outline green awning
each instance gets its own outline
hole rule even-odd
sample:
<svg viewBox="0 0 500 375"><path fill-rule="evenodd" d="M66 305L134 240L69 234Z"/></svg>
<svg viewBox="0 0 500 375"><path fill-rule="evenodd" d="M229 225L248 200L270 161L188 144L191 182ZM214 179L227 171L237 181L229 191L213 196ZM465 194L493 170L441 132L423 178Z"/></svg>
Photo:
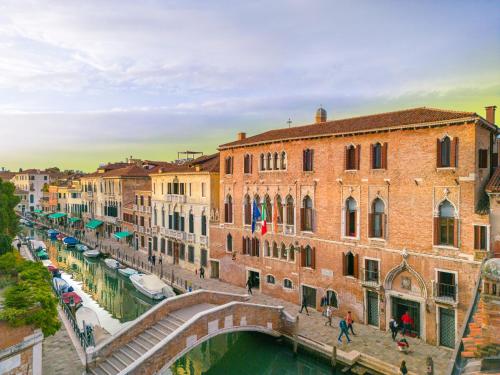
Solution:
<svg viewBox="0 0 500 375"><path fill-rule="evenodd" d="M115 238L120 239L125 238L133 235L132 234L132 233L125 231L121 232L118 232L114 233Z"/></svg>
<svg viewBox="0 0 500 375"><path fill-rule="evenodd" d="M73 217L69 218L69 220L72 224L73 223L81 221L81 219L77 217Z"/></svg>
<svg viewBox="0 0 500 375"><path fill-rule="evenodd" d="M101 221L96 219L92 219L94 220L89 221L86 225L87 228L91 229L95 229L102 225L104 223Z"/></svg>
<svg viewBox="0 0 500 375"><path fill-rule="evenodd" d="M57 219L67 216L67 214L66 213L58 212L56 213L51 214L47 217L50 219Z"/></svg>
<svg viewBox="0 0 500 375"><path fill-rule="evenodd" d="M43 210L39 209L36 209L32 212L37 213L43 213Z"/></svg>
<svg viewBox="0 0 500 375"><path fill-rule="evenodd" d="M52 213L47 212L43 212L42 214L41 212L41 216L47 216L51 214Z"/></svg>

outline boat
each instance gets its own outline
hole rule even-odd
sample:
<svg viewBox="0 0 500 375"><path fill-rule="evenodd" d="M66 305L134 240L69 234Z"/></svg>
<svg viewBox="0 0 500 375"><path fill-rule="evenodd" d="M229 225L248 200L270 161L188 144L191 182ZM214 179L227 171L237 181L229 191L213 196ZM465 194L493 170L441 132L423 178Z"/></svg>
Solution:
<svg viewBox="0 0 500 375"><path fill-rule="evenodd" d="M45 249L42 249L36 253L37 257L41 260L48 260L49 258L48 254Z"/></svg>
<svg viewBox="0 0 500 375"><path fill-rule="evenodd" d="M65 237L63 240L64 245L67 247L73 247L80 242L75 238L73 237Z"/></svg>
<svg viewBox="0 0 500 375"><path fill-rule="evenodd" d="M104 260L104 262L108 268L115 269L117 269L121 267L121 265L119 262L112 258L108 258Z"/></svg>
<svg viewBox="0 0 500 375"><path fill-rule="evenodd" d="M28 227L33 227L34 224L30 220L22 218L18 221L22 224Z"/></svg>
<svg viewBox="0 0 500 375"><path fill-rule="evenodd" d="M118 269L118 272L122 275L126 277L129 277L135 274L138 274L138 271L134 269L130 268L127 267L127 268Z"/></svg>
<svg viewBox="0 0 500 375"><path fill-rule="evenodd" d="M81 306L82 300L82 299L76 292L72 291L71 292L67 292L62 294L62 296L63 302L69 306L71 306L72 301L73 303L76 307L77 308Z"/></svg>
<svg viewBox="0 0 500 375"><path fill-rule="evenodd" d="M78 326L81 332L84 332L84 325L92 327L94 329L95 326L100 326L100 322L96 312L90 308L83 305L76 311L75 316Z"/></svg>
<svg viewBox="0 0 500 375"><path fill-rule="evenodd" d="M68 284L64 279L56 277L54 277L52 281L54 287L59 294L70 292L74 291L73 287Z"/></svg>
<svg viewBox="0 0 500 375"><path fill-rule="evenodd" d="M62 241L64 241L62 240L66 237L65 234L61 233L59 233L56 237L57 240Z"/></svg>
<svg viewBox="0 0 500 375"><path fill-rule="evenodd" d="M48 235L50 239L55 240L57 236L59 233L58 231L53 229L49 229L48 231L47 229L47 235Z"/></svg>
<svg viewBox="0 0 500 375"><path fill-rule="evenodd" d="M75 245L75 249L80 252L83 252L89 250L89 248L85 245L80 243Z"/></svg>
<svg viewBox="0 0 500 375"><path fill-rule="evenodd" d="M99 256L100 255L100 251L96 249L92 250L87 250L83 252L83 255L88 258L95 258Z"/></svg>
<svg viewBox="0 0 500 375"><path fill-rule="evenodd" d="M51 261L47 259L46 260L42 260L42 262L43 266L47 267L53 265Z"/></svg>
<svg viewBox="0 0 500 375"><path fill-rule="evenodd" d="M131 282L138 291L152 299L161 299L165 297L171 297L176 295L172 288L165 283L159 278L155 275L147 275L138 273L131 276L130 277Z"/></svg>

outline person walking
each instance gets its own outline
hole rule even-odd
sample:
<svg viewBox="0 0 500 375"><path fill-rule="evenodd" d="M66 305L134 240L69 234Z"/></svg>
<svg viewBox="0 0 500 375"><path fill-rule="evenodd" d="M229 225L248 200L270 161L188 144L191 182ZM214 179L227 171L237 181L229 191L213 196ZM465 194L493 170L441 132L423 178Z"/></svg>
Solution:
<svg viewBox="0 0 500 375"><path fill-rule="evenodd" d="M304 295L302 299L301 308L299 312L299 313L303 313L302 312L305 307L306 313L309 317L309 314L307 306L307 299L305 295Z"/></svg>
<svg viewBox="0 0 500 375"><path fill-rule="evenodd" d="M342 319L339 324L340 332L339 336L338 337L338 343L340 344L344 343L342 341L342 336L345 335L347 339L347 342L350 343L351 341L348 334L348 327L347 323L345 319Z"/></svg>
<svg viewBox="0 0 500 375"><path fill-rule="evenodd" d="M409 373L408 372L406 365L406 362L403 360L401 363L400 367L400 371L399 369L401 375L405 375Z"/></svg>
<svg viewBox="0 0 500 375"><path fill-rule="evenodd" d="M356 335L353 330L353 325L354 321L352 317L351 311L348 311L346 318L347 327L348 331L350 329L352 334L355 336Z"/></svg>
<svg viewBox="0 0 500 375"><path fill-rule="evenodd" d="M151 265L152 261L152 256L150 255L148 255L148 263L150 263Z"/></svg>
<svg viewBox="0 0 500 375"><path fill-rule="evenodd" d="M325 322L325 326L328 325L331 327L332 325L332 320L333 310L331 306L327 306L326 311L326 316L327 320Z"/></svg>
<svg viewBox="0 0 500 375"><path fill-rule="evenodd" d="M398 329L398 324L394 317L391 317L391 319L389 323L389 327L391 331L391 336L393 341L395 341L397 335Z"/></svg>
<svg viewBox="0 0 500 375"><path fill-rule="evenodd" d="M154 253L152 256L152 262L153 266L155 266L156 260L156 256Z"/></svg>
<svg viewBox="0 0 500 375"><path fill-rule="evenodd" d="M249 276L247 281L246 283L247 289L249 294L253 295L252 291L252 287L253 285L251 277Z"/></svg>
<svg viewBox="0 0 500 375"><path fill-rule="evenodd" d="M404 337L407 332L410 333L411 327L413 323L413 319L410 316L408 312L409 311L406 311L401 318L401 321L403 325L402 335L403 335Z"/></svg>
<svg viewBox="0 0 500 375"><path fill-rule="evenodd" d="M199 269L200 275L200 279L203 278L204 280L205 276L205 271L203 266L200 266L200 271Z"/></svg>

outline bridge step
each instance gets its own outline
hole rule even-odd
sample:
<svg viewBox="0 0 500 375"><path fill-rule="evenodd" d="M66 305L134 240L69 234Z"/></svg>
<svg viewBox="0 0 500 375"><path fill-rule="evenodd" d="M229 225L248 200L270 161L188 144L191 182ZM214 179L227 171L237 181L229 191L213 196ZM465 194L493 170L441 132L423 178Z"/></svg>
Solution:
<svg viewBox="0 0 500 375"><path fill-rule="evenodd" d="M135 361L133 360L135 359L131 358L122 352L124 351L120 349L114 353L113 356L118 360L126 367Z"/></svg>
<svg viewBox="0 0 500 375"><path fill-rule="evenodd" d="M169 335L174 330L177 328L172 328L169 324L161 321L158 321L155 326L159 328L168 332Z"/></svg>
<svg viewBox="0 0 500 375"><path fill-rule="evenodd" d="M160 341L161 341L161 338L160 338L152 332L151 331L150 329L149 329L145 331L139 336L141 337L154 345Z"/></svg>
<svg viewBox="0 0 500 375"><path fill-rule="evenodd" d="M138 344L141 345L147 351L152 348L155 344L155 343L148 339L144 337L144 334L140 334L142 335L136 337L133 341Z"/></svg>
<svg viewBox="0 0 500 375"><path fill-rule="evenodd" d="M127 365L122 363L115 355L113 355L109 358L108 358L106 362L112 366L117 372L119 372L126 367L127 367Z"/></svg>
<svg viewBox="0 0 500 375"><path fill-rule="evenodd" d="M134 362L139 356L136 352L125 346L119 349L118 348L118 353L123 357L128 359L132 362Z"/></svg>
<svg viewBox="0 0 500 375"><path fill-rule="evenodd" d="M115 375L120 371L118 371L111 366L107 361L100 363L98 367L99 369L103 370L106 375Z"/></svg>
<svg viewBox="0 0 500 375"><path fill-rule="evenodd" d="M151 336L157 340L158 341L160 341L167 335L163 334L159 334L155 329L154 331L154 327L151 327L151 328L145 331L145 333Z"/></svg>
<svg viewBox="0 0 500 375"><path fill-rule="evenodd" d="M171 320L175 321L179 326L185 323L185 320L181 318L176 315L171 313L171 314L168 315L167 318L171 318Z"/></svg>
<svg viewBox="0 0 500 375"><path fill-rule="evenodd" d="M147 351L145 347L144 349L144 346L138 344L135 339L133 340L126 345L136 352L140 356L146 352Z"/></svg>
<svg viewBox="0 0 500 375"><path fill-rule="evenodd" d="M150 329L156 332L159 337L161 336L162 338L167 336L171 331L166 329L165 327L158 325L160 324L155 324L157 325L151 327Z"/></svg>
<svg viewBox="0 0 500 375"><path fill-rule="evenodd" d="M91 375L106 375L106 371L105 373L102 369L98 368L93 368L95 369L90 369L89 372Z"/></svg>

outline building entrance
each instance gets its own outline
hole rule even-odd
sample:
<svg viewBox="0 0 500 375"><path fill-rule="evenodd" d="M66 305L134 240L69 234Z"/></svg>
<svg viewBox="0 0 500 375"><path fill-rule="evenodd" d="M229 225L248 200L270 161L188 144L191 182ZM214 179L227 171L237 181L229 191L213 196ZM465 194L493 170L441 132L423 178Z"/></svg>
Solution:
<svg viewBox="0 0 500 375"><path fill-rule="evenodd" d="M252 287L258 289L260 289L260 273L256 271L253 271L249 270L248 273L248 275L252 282Z"/></svg>
<svg viewBox="0 0 500 375"><path fill-rule="evenodd" d="M413 336L419 337L421 336L420 323L421 325L420 312L420 303L418 302L396 297L391 297L391 301L392 309L391 307L392 314L394 318L398 323L402 327L401 317L407 310L414 323L410 331Z"/></svg>
<svg viewBox="0 0 500 375"><path fill-rule="evenodd" d="M305 297L307 306L316 309L316 289L314 288L303 285L302 288L302 296L303 300Z"/></svg>

